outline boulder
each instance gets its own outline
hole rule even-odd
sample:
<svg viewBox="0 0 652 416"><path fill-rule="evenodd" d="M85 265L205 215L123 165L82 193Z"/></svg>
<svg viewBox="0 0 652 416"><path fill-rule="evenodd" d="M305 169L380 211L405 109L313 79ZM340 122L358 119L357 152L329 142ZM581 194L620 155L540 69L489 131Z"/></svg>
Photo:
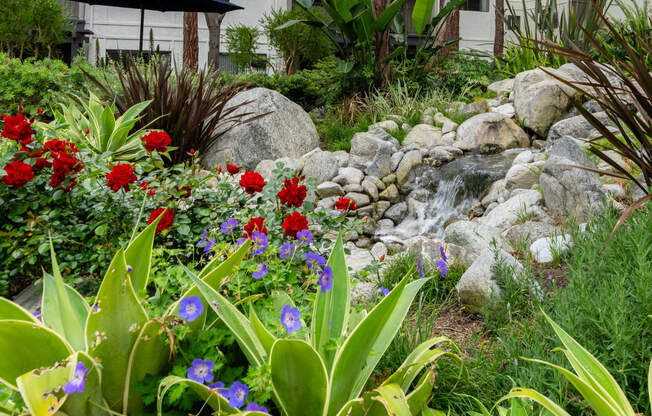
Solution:
<svg viewBox="0 0 652 416"><path fill-rule="evenodd" d="M340 168L337 175L332 181L343 186L350 184L360 184L364 177L364 173L360 170L356 168L350 167Z"/></svg>
<svg viewBox="0 0 652 416"><path fill-rule="evenodd" d="M327 182L322 183L318 185L316 191L320 198L325 198L335 196L340 196L344 195L344 191L342 187L338 184L333 182Z"/></svg>
<svg viewBox="0 0 652 416"><path fill-rule="evenodd" d="M454 257L463 263L468 264L472 264L482 252L492 246L494 241L498 248L510 250L511 248L501 235L499 230L476 221L456 221L446 227L444 234L444 241Z"/></svg>
<svg viewBox="0 0 652 416"><path fill-rule="evenodd" d="M384 120L373 124L369 126L369 129L374 129L379 128L384 130L390 133L396 133L400 131L400 128L396 121L392 120Z"/></svg>
<svg viewBox="0 0 652 416"><path fill-rule="evenodd" d="M370 204L371 201L369 196L365 194L356 192L350 192L345 195L345 198L352 199L350 200L355 201L357 207L359 208L364 207Z"/></svg>
<svg viewBox="0 0 652 416"><path fill-rule="evenodd" d="M604 197L603 187L596 173L567 165L577 165L595 168L595 164L588 158L569 136L565 136L555 142L549 151L550 157L545 163L539 182L548 209L557 216L568 214L572 215L576 221L585 222L591 217L591 212L602 208L602 201Z"/></svg>
<svg viewBox="0 0 652 416"><path fill-rule="evenodd" d="M407 180L408 176L412 170L417 166L421 165L422 159L421 152L418 150L414 150L406 153L399 164L396 173L397 179L399 186L403 184Z"/></svg>
<svg viewBox="0 0 652 416"><path fill-rule="evenodd" d="M384 212L384 218L391 219L395 223L399 223L404 220L408 213L408 208L407 203L403 202L393 205L388 209Z"/></svg>
<svg viewBox="0 0 652 416"><path fill-rule="evenodd" d="M227 131L212 145L202 155L202 164L209 169L228 162L242 165L247 169L253 169L262 160L275 160L282 157L298 158L307 152L319 146L319 136L309 114L304 111L300 106L276 91L263 88L254 88L239 93L226 103L225 108L249 102L236 110L232 115L251 113L255 115L269 113L253 121L237 125Z"/></svg>
<svg viewBox="0 0 652 416"><path fill-rule="evenodd" d="M579 139L585 139L597 136L598 132L583 116L580 115L568 118L556 122L550 129L547 136L548 142L547 146L549 147L553 144L555 140L567 135ZM592 115L605 125L613 125L613 124L605 112L599 112Z"/></svg>
<svg viewBox="0 0 652 416"><path fill-rule="evenodd" d="M486 100L480 100L467 104L462 107L458 114L463 117L468 117L488 111L488 104Z"/></svg>
<svg viewBox="0 0 652 416"><path fill-rule="evenodd" d="M437 260L441 260L440 246L442 248L442 241L438 239L433 239L423 236L415 236L405 241L404 243L406 251L413 253L423 262L428 262L434 264Z"/></svg>
<svg viewBox="0 0 652 416"><path fill-rule="evenodd" d="M525 150L517 155L515 159L512 161L512 165L523 164L531 163L533 161L534 157L532 151L528 150Z"/></svg>
<svg viewBox="0 0 652 416"><path fill-rule="evenodd" d="M382 177L391 173L391 155L395 152L395 148L391 142L383 140L374 134L368 133L356 133L351 140L350 158L349 162L350 166L357 168L363 171L367 174Z"/></svg>
<svg viewBox="0 0 652 416"><path fill-rule="evenodd" d="M541 194L536 190L522 190L524 191L512 195L508 200L500 204L487 214L478 220L488 226L497 228L498 230L503 231L519 222L524 215L534 216L538 218L545 215L540 206L543 199Z"/></svg>
<svg viewBox="0 0 652 416"><path fill-rule="evenodd" d="M260 174L267 180L271 178L272 177L272 173L276 168L276 164L274 161L270 160L261 160L256 166L254 170Z"/></svg>
<svg viewBox="0 0 652 416"><path fill-rule="evenodd" d="M379 198L379 192L377 187L374 182L367 177L362 181L361 186L363 189L363 191L369 195L373 201L377 201Z"/></svg>
<svg viewBox="0 0 652 416"><path fill-rule="evenodd" d="M437 145L441 140L442 134L441 130L430 125L426 124L418 124L412 128L403 141L402 146L405 147L409 147L428 148Z"/></svg>
<svg viewBox="0 0 652 416"><path fill-rule="evenodd" d="M491 184L482 196L481 201L482 205L486 208L492 203L497 202L502 195L504 200L500 202L504 202L506 200L510 192L506 190L506 183L505 179L499 179Z"/></svg>
<svg viewBox="0 0 652 416"><path fill-rule="evenodd" d="M392 172L396 171L397 167L398 169L399 164L404 156L405 152L399 151L394 153L391 157L391 161L390 166Z"/></svg>
<svg viewBox="0 0 652 416"><path fill-rule="evenodd" d="M573 244L572 240L570 235L566 234L552 237L543 237L535 241L530 245L529 250L535 260L539 263L549 263L553 262L555 253L560 254L567 251Z"/></svg>
<svg viewBox="0 0 652 416"><path fill-rule="evenodd" d="M337 175L339 170L339 162L337 157L332 152L322 151L314 154L306 160L303 170L303 175L309 178L315 178L318 184L324 182L329 181Z"/></svg>
<svg viewBox="0 0 652 416"><path fill-rule="evenodd" d="M513 89L514 85L514 79L505 79L494 82L487 87L488 90L496 94L497 97L502 97L509 94Z"/></svg>
<svg viewBox="0 0 652 416"><path fill-rule="evenodd" d="M497 262L511 269L512 274L515 279L522 273L523 269L522 265L512 256L504 250L499 250L495 254L493 249L484 249L462 276L456 286L460 302L471 312L477 312L494 296L499 297L501 293L501 289L496 281L495 271L495 265Z"/></svg>
<svg viewBox="0 0 652 416"><path fill-rule="evenodd" d="M502 114L512 119L515 115L516 111L512 103L507 103L502 105L498 106L492 108L491 111L497 113Z"/></svg>
<svg viewBox="0 0 652 416"><path fill-rule="evenodd" d="M529 189L538 182L538 179L543 162L534 162L536 163L518 164L514 164L507 173L505 178L507 190L520 189Z"/></svg>
<svg viewBox="0 0 652 416"><path fill-rule="evenodd" d="M553 235L557 230L554 226L545 222L537 221L528 221L524 223L512 226L503 232L502 235L513 247L517 247L521 244L524 244L527 248L533 242L541 238Z"/></svg>
<svg viewBox="0 0 652 416"><path fill-rule="evenodd" d="M433 159L437 161L443 162L447 162L455 159L455 155L446 150L446 148L439 146L429 149L428 156Z"/></svg>
<svg viewBox="0 0 652 416"><path fill-rule="evenodd" d="M457 140L455 146L465 151L479 151L483 153L491 153L500 152L512 148L526 147L529 146L529 137L521 128L508 117L504 115L496 113L484 113L472 117L461 124L457 131Z"/></svg>

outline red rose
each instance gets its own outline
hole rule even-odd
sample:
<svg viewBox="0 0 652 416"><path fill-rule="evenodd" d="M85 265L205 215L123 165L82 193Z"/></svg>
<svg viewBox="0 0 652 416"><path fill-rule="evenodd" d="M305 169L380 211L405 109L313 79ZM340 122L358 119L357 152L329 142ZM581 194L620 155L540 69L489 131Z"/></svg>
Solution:
<svg viewBox="0 0 652 416"><path fill-rule="evenodd" d="M21 161L15 161L6 165L4 168L7 174L2 177L2 181L7 185L17 188L21 188L33 178L34 174L31 166L28 164Z"/></svg>
<svg viewBox="0 0 652 416"><path fill-rule="evenodd" d="M288 214L282 224L282 228L284 229L284 235L289 236L296 237L297 232L308 229L308 222L306 218L298 212L294 211L292 214Z"/></svg>
<svg viewBox="0 0 652 416"><path fill-rule="evenodd" d="M142 141L146 144L145 145L147 152L151 152L155 150L159 152L164 152L168 149L165 148L171 144L171 139L168 134L162 131L153 131L148 134L142 137Z"/></svg>
<svg viewBox="0 0 652 416"><path fill-rule="evenodd" d="M284 179L284 188L279 191L277 195L280 199L281 203L289 207L300 207L305 199L307 194L307 189L305 185L298 186L299 178L295 178L291 179Z"/></svg>
<svg viewBox="0 0 652 416"><path fill-rule="evenodd" d="M238 166L232 164L228 164L227 163L226 168L230 175L235 175L239 173L240 169Z"/></svg>
<svg viewBox="0 0 652 416"><path fill-rule="evenodd" d="M218 166L217 171L219 173L223 172L222 171L222 167L220 166L222 165Z"/></svg>
<svg viewBox="0 0 652 416"><path fill-rule="evenodd" d="M259 173L251 171L246 171L242 176L239 183L244 189L246 193L251 194L262 191L262 189L265 185L265 181L263 177Z"/></svg>
<svg viewBox="0 0 652 416"><path fill-rule="evenodd" d="M22 142L25 141L24 144L28 144L33 133L34 133L28 120L23 116L25 115L19 113L14 116L9 116L5 114L2 115L4 123L4 126L1 135L6 138Z"/></svg>
<svg viewBox="0 0 652 416"><path fill-rule="evenodd" d="M153 211L152 211L148 220L148 225L155 221L163 212L163 216L157 225L155 233L158 233L169 228L173 225L173 220L175 214L173 210L165 208L159 208Z"/></svg>
<svg viewBox="0 0 652 416"><path fill-rule="evenodd" d="M130 190L129 184L135 182L137 178L134 173L133 165L128 164L119 164L114 166L112 172L106 174L107 182L107 186L115 192L116 192L122 188L126 191Z"/></svg>
<svg viewBox="0 0 652 416"><path fill-rule="evenodd" d="M348 209L353 210L357 210L356 202L348 198L341 197L336 201L335 205L338 210L346 210Z"/></svg>
<svg viewBox="0 0 652 416"><path fill-rule="evenodd" d="M53 139L46 142L43 147L44 150L50 152L66 152L77 153L80 152L76 149L74 144L61 140Z"/></svg>
<svg viewBox="0 0 652 416"><path fill-rule="evenodd" d="M264 234L268 234L268 229L264 227L264 223L265 219L262 217L255 217L250 220L244 227L245 233L244 237L250 238L254 231L258 231Z"/></svg>
<svg viewBox="0 0 652 416"><path fill-rule="evenodd" d="M149 183L145 181L143 181L139 186L140 189L144 191L149 191L146 193L150 196L154 196L156 192L156 189L154 188L149 188Z"/></svg>

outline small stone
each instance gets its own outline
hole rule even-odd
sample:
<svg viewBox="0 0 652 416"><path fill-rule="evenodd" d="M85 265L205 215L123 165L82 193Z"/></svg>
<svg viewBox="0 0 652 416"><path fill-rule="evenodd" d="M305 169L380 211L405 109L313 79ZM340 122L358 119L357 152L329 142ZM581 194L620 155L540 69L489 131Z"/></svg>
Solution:
<svg viewBox="0 0 652 416"><path fill-rule="evenodd" d="M372 255L375 259L380 260L380 258L386 256L388 252L387 247L382 242L378 242L373 245L373 246L370 251Z"/></svg>
<svg viewBox="0 0 652 416"><path fill-rule="evenodd" d="M378 223L372 218L368 217L363 223L363 232L364 234L369 236L373 236L378 228Z"/></svg>
<svg viewBox="0 0 652 416"><path fill-rule="evenodd" d="M387 186L396 183L396 176L395 174L391 174L384 177L381 179L383 183Z"/></svg>
<svg viewBox="0 0 652 416"><path fill-rule="evenodd" d="M386 189L386 185L377 177L372 175L369 175L365 177L365 179L370 181L377 187L379 191L385 190Z"/></svg>
<svg viewBox="0 0 652 416"><path fill-rule="evenodd" d="M512 165L523 164L529 163L533 162L533 153L529 149L518 154L514 160L513 159Z"/></svg>
<svg viewBox="0 0 652 416"><path fill-rule="evenodd" d="M364 249L368 249L372 246L372 242L371 239L362 237L364 238L359 238L355 243L356 247Z"/></svg>
<svg viewBox="0 0 652 416"><path fill-rule="evenodd" d="M370 180L366 178L362 181L362 182L361 186L366 193L370 196L373 201L377 201L379 198L379 193L378 189L374 183Z"/></svg>
<svg viewBox="0 0 652 416"><path fill-rule="evenodd" d="M379 229L390 229L394 227L396 225L395 224L392 220L385 218L378 221Z"/></svg>
<svg viewBox="0 0 652 416"><path fill-rule="evenodd" d="M355 213L359 218L363 218L367 217L372 218L374 217L374 206L372 205L368 205L357 209Z"/></svg>
<svg viewBox="0 0 652 416"><path fill-rule="evenodd" d="M321 199L317 202L317 206L328 210L333 209L338 198L337 196L330 196L332 197L328 197Z"/></svg>
<svg viewBox="0 0 652 416"><path fill-rule="evenodd" d="M364 188L361 185L357 184L348 184L343 187L344 192L347 193L351 192L362 193L364 192Z"/></svg>
<svg viewBox="0 0 652 416"><path fill-rule="evenodd" d="M393 154L391 158L391 168L392 172L396 171L404 155L403 151L398 151Z"/></svg>
<svg viewBox="0 0 652 416"><path fill-rule="evenodd" d="M325 198L333 196L339 196L344 195L344 191L342 187L338 184L333 182L323 182L317 186L317 193L321 198Z"/></svg>
<svg viewBox="0 0 652 416"><path fill-rule="evenodd" d="M408 206L406 202L402 202L392 206L384 212L384 217L390 219L395 223L399 223L407 216L408 212Z"/></svg>
<svg viewBox="0 0 652 416"><path fill-rule="evenodd" d="M356 168L350 167L340 168L336 177L332 181L343 186L349 184L360 184L364 177L364 173L360 170Z"/></svg>
<svg viewBox="0 0 652 416"><path fill-rule="evenodd" d="M345 199L346 198L353 200L359 208L364 207L370 204L370 199L368 195L362 193L356 192L350 192L345 195Z"/></svg>
<svg viewBox="0 0 652 416"><path fill-rule="evenodd" d="M375 203L375 219L380 220L383 216L384 214L391 205L392 204L388 201L382 200Z"/></svg>
<svg viewBox="0 0 652 416"><path fill-rule="evenodd" d="M380 193L379 197L382 199L387 200L393 203L398 201L399 199L399 194L398 189L395 184L390 184L384 191Z"/></svg>
<svg viewBox="0 0 652 416"><path fill-rule="evenodd" d="M613 197L618 199L622 199L626 198L626 193L623 187L618 184L613 183L615 184L604 184L603 187L605 193L610 195Z"/></svg>
<svg viewBox="0 0 652 416"><path fill-rule="evenodd" d="M554 259L554 254L555 252L560 254L567 251L573 244L572 240L570 235L566 234L562 236L548 237L540 238L530 245L530 252L538 263L551 263Z"/></svg>
<svg viewBox="0 0 652 416"><path fill-rule="evenodd" d="M406 181L409 174L414 167L421 165L422 159L421 152L417 150L411 151L405 154L400 163L396 171L397 180L399 185L402 185Z"/></svg>
<svg viewBox="0 0 652 416"><path fill-rule="evenodd" d="M485 210L481 203L476 201L472 203L470 208L468 212L468 218L471 219L478 217L481 217L484 213Z"/></svg>
<svg viewBox="0 0 652 416"><path fill-rule="evenodd" d="M379 128L384 130L390 133L396 133L400 130L399 126L396 121L392 120L384 120L373 124L369 126L369 130L376 129L374 128Z"/></svg>

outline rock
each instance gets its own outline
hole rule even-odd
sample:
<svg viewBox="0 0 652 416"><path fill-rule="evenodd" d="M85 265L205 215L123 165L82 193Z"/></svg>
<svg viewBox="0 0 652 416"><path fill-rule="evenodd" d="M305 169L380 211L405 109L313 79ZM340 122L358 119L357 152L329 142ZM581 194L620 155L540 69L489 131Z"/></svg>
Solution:
<svg viewBox="0 0 652 416"><path fill-rule="evenodd" d="M597 174L583 169L572 167L565 165L595 166L569 136L565 136L556 141L549 151L550 158L545 162L543 171L539 179L541 190L545 199L545 204L551 212L558 216L570 214L579 222L586 222L590 217L591 211L599 210L602 206L603 191L602 186Z"/></svg>
<svg viewBox="0 0 652 416"><path fill-rule="evenodd" d="M354 192L350 192L345 195L345 198L351 199L351 200L355 201L356 204L358 208L364 207L370 204L370 199L368 195L362 193Z"/></svg>
<svg viewBox="0 0 652 416"><path fill-rule="evenodd" d="M394 147L390 142L382 140L375 135L368 132L366 133L356 133L351 140L350 165L363 171L367 174L382 177L391 173L391 156L395 151Z"/></svg>
<svg viewBox="0 0 652 416"><path fill-rule="evenodd" d="M386 189L386 185L377 177L372 175L369 175L365 177L365 179L371 182L376 186L379 191L385 190Z"/></svg>
<svg viewBox="0 0 652 416"><path fill-rule="evenodd" d="M405 154L400 163L396 171L396 175L399 186L403 184L407 179L410 172L417 166L421 165L422 159L421 153L419 150L415 150L409 152Z"/></svg>
<svg viewBox="0 0 652 416"><path fill-rule="evenodd" d="M607 156L619 166L622 167L629 172L633 173L632 165L620 154L613 150L608 150L603 152ZM601 159L598 163L597 168L605 171L615 173L619 173L615 168L606 162Z"/></svg>
<svg viewBox="0 0 652 416"><path fill-rule="evenodd" d="M528 221L524 223L515 225L509 228L502 233L502 236L510 243L512 247L517 247L521 244L525 244L526 248L533 242L541 238L553 235L557 230L553 225L539 221Z"/></svg>
<svg viewBox="0 0 652 416"><path fill-rule="evenodd" d="M225 132L202 156L202 163L207 169L211 169L218 165L222 165L228 162L243 165L247 169L253 169L262 160L275 160L282 157L298 158L307 152L319 146L319 137L315 127L309 115L298 105L276 91L263 88L254 88L239 93L226 103L225 108L252 101L236 110L231 116L247 113L259 114L270 113L250 122L239 124Z"/></svg>
<svg viewBox="0 0 652 416"><path fill-rule="evenodd" d="M486 206L484 214L487 214L500 204L497 203L499 202L495 202L495 201L490 203Z"/></svg>
<svg viewBox="0 0 652 416"><path fill-rule="evenodd" d="M396 138L386 131L382 129L376 128L370 128L367 132L388 143L392 146L394 152L400 148L400 144Z"/></svg>
<svg viewBox="0 0 652 416"><path fill-rule="evenodd" d="M369 129L374 129L379 128L384 130L390 133L396 133L400 131L400 128L396 121L392 120L384 120L373 124L369 126Z"/></svg>
<svg viewBox="0 0 652 416"><path fill-rule="evenodd" d="M384 218L391 219L395 223L400 223L407 216L408 212L408 208L407 203L402 202L392 206L384 212Z"/></svg>
<svg viewBox="0 0 652 416"><path fill-rule="evenodd" d="M469 209L467 214L469 219L480 217L484 214L485 209L484 208L480 202L474 201L471 205L470 209Z"/></svg>
<svg viewBox="0 0 652 416"><path fill-rule="evenodd" d="M443 244L441 240L428 238L424 236L415 236L405 241L405 250L415 254L422 262L428 262L434 264L437 260L441 260L440 248Z"/></svg>
<svg viewBox="0 0 652 416"><path fill-rule="evenodd" d="M343 189L345 193L352 192L362 193L364 192L364 188L361 185L357 184L348 184L343 186Z"/></svg>
<svg viewBox="0 0 652 416"><path fill-rule="evenodd" d="M450 249L453 256L463 263L470 264L485 250L492 246L494 241L497 247L508 250L512 249L500 234L499 230L476 221L458 221L449 225L444 232L444 241Z"/></svg>
<svg viewBox="0 0 652 416"><path fill-rule="evenodd" d="M554 259L554 253L560 254L568 250L573 243L570 235L567 234L553 237L545 237L538 239L531 244L529 248L530 252L538 263L551 263Z"/></svg>
<svg viewBox="0 0 652 416"><path fill-rule="evenodd" d="M356 168L350 167L345 168L340 168L337 176L332 181L343 186L350 184L360 184L364 177L364 173L360 170Z"/></svg>
<svg viewBox="0 0 652 416"><path fill-rule="evenodd" d="M394 227L396 225L395 224L392 220L384 218L384 219L379 220L378 223L380 229L390 229Z"/></svg>
<svg viewBox="0 0 652 416"><path fill-rule="evenodd" d="M420 123L423 124L432 125L434 124L434 120L432 116L427 114L422 114L422 115L420 118Z"/></svg>
<svg viewBox="0 0 652 416"><path fill-rule="evenodd" d="M387 256L387 247L382 243L378 242L371 247L371 254L376 260L380 260L381 257L383 257Z"/></svg>
<svg viewBox="0 0 652 416"><path fill-rule="evenodd" d="M456 147L466 151L479 151L483 153L493 153L502 151L512 148L525 147L529 146L529 137L519 126L506 116L496 113L483 113L470 118L460 125L457 131L457 138Z"/></svg>
<svg viewBox="0 0 652 416"><path fill-rule="evenodd" d="M373 243L369 238L362 237L364 238L359 238L355 243L356 247L364 249L370 249Z"/></svg>
<svg viewBox="0 0 652 416"><path fill-rule="evenodd" d="M276 165L274 161L270 160L261 160L256 166L254 170L263 176L266 180L271 178L272 176L272 171L276 169Z"/></svg>
<svg viewBox="0 0 652 416"><path fill-rule="evenodd" d="M331 197L326 197L321 199L317 202L317 206L323 209L328 210L334 209L336 201L340 198L337 196L329 196Z"/></svg>
<svg viewBox="0 0 652 416"><path fill-rule="evenodd" d="M499 179L491 184L482 197L481 202L484 207L488 207L492 203L497 201L502 194L506 200L509 193L506 189L506 183L505 179Z"/></svg>
<svg viewBox="0 0 652 416"><path fill-rule="evenodd" d="M373 218L374 214L374 206L370 204L370 205L359 207L355 212L358 218L363 218L368 217Z"/></svg>
<svg viewBox="0 0 652 416"><path fill-rule="evenodd" d="M461 117L469 117L481 113L488 111L488 104L486 100L479 100L465 105L458 113Z"/></svg>
<svg viewBox="0 0 652 416"><path fill-rule="evenodd" d="M523 269L522 265L513 257L504 250L500 250L496 253L490 249L484 249L470 267L465 272L456 286L460 302L472 312L478 312L493 296L500 296L501 290L496 281L494 272L496 261L510 268L514 277L522 273Z"/></svg>
<svg viewBox="0 0 652 416"><path fill-rule="evenodd" d="M379 198L379 192L377 187L373 181L367 178L365 178L362 182L361 187L362 185L363 190L370 196L373 201L377 201Z"/></svg>
<svg viewBox="0 0 652 416"><path fill-rule="evenodd" d="M555 141L564 136L568 135L580 139L586 139L595 136L598 132L582 115L577 116L564 119L557 122L550 128L547 138L548 142L547 146L550 147ZM605 112L599 112L593 114L599 121L608 126L613 126L613 124Z"/></svg>
<svg viewBox="0 0 652 416"><path fill-rule="evenodd" d="M363 282L358 282L352 290L351 293L352 300L357 303L365 303L372 302L380 296L382 296L379 285L375 282L361 281Z"/></svg>
<svg viewBox="0 0 652 416"><path fill-rule="evenodd" d="M42 294L43 288L42 284L38 285L32 284L26 288L19 293L12 301L30 312L34 312L38 310L41 306Z"/></svg>
<svg viewBox="0 0 652 416"><path fill-rule="evenodd" d="M374 216L376 220L380 220L384 215L384 214L391 205L392 204L388 201L382 200L375 203L375 216Z"/></svg>
<svg viewBox="0 0 652 416"><path fill-rule="evenodd" d="M541 170L542 162L535 162L537 163L514 164L507 173L505 178L507 190L520 189L528 189L538 182L539 175Z"/></svg>
<svg viewBox="0 0 652 416"><path fill-rule="evenodd" d="M439 144L442 136L442 131L430 125L424 124L419 124L414 126L407 135L402 144L403 147L407 147L428 148Z"/></svg>
<svg viewBox="0 0 652 416"><path fill-rule="evenodd" d="M508 103L495 107L493 107L490 111L504 115L510 118L511 118L515 117L516 111L512 103Z"/></svg>
<svg viewBox="0 0 652 416"><path fill-rule="evenodd" d="M343 168L348 167L349 161L349 153L343 150L342 150L337 151L332 153L337 157L339 164L340 168Z"/></svg>
<svg viewBox="0 0 652 416"><path fill-rule="evenodd" d="M527 150L518 154L514 160L513 159L512 165L523 164L531 163L533 161L534 157L532 151L528 150Z"/></svg>
<svg viewBox="0 0 652 416"><path fill-rule="evenodd" d="M497 97L502 97L509 94L513 89L514 85L514 79L505 79L494 82L487 87L488 90L496 94Z"/></svg>
<svg viewBox="0 0 652 416"><path fill-rule="evenodd" d="M453 146L454 142L457 137L457 133L454 131L447 133L443 135L439 145L449 147Z"/></svg>
<svg viewBox="0 0 652 416"><path fill-rule="evenodd" d="M357 273L372 263L373 257L369 251L367 250L357 248L353 243L347 242L344 248L350 250L350 254L345 254L345 260L348 267L354 274Z"/></svg>
<svg viewBox="0 0 652 416"><path fill-rule="evenodd" d="M317 186L316 191L320 198L325 198L333 196L339 196L344 195L344 191L342 187L338 184L333 182L323 182Z"/></svg>
<svg viewBox="0 0 652 416"><path fill-rule="evenodd" d="M571 106L569 97L575 97L578 93L570 87L557 80L539 68L520 73L515 77L514 88L514 105L518 118L523 121L524 125L541 137L546 137L551 126L562 118ZM567 78L563 73L546 68L546 70Z"/></svg>
<svg viewBox="0 0 652 416"><path fill-rule="evenodd" d="M452 160L455 159L455 156L444 148L437 146L439 147L434 147L429 150L429 152L428 156L433 159L442 162L447 162Z"/></svg>
<svg viewBox="0 0 652 416"><path fill-rule="evenodd" d="M614 198L618 199L622 199L626 198L626 192L624 188L620 185L615 183L613 184L605 184L603 185L603 189L606 194L610 195Z"/></svg>
<svg viewBox="0 0 652 416"><path fill-rule="evenodd" d="M331 152L324 151L316 153L306 160L303 170L303 175L309 178L315 178L318 183L329 181L337 175L339 170L339 162L337 157Z"/></svg>
<svg viewBox="0 0 652 416"><path fill-rule="evenodd" d="M404 156L405 152L399 151L392 154L391 159L391 170L393 173L397 169L399 164Z"/></svg>
<svg viewBox="0 0 652 416"><path fill-rule="evenodd" d="M497 228L498 230L503 231L519 222L519 218L526 214L538 216L544 215L543 211L539 207L543 199L540 193L536 190L524 190L524 191L512 196L506 201L500 204L489 213L478 220L488 226Z"/></svg>
<svg viewBox="0 0 652 416"><path fill-rule="evenodd" d="M383 183L387 186L391 185L396 183L396 176L395 174L391 174L384 177L381 179Z"/></svg>
<svg viewBox="0 0 652 416"><path fill-rule="evenodd" d="M448 133L455 132L459 126L458 124L447 118L443 121L442 128L442 134L445 134L444 135Z"/></svg>

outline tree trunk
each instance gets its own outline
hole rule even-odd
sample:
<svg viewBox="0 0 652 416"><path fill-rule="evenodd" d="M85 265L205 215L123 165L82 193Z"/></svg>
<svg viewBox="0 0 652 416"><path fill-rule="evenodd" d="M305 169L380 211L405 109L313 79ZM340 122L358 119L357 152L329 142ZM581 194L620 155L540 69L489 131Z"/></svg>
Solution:
<svg viewBox="0 0 652 416"><path fill-rule="evenodd" d="M198 16L196 12L184 12L184 21L183 44L183 64L184 68L188 68L189 70L196 71L198 67Z"/></svg>
<svg viewBox="0 0 652 416"><path fill-rule="evenodd" d="M504 43L505 29L505 25L503 20L504 16L504 0L496 0L495 7L495 30L494 45L493 50L494 56L499 56L503 54Z"/></svg>
<svg viewBox="0 0 652 416"><path fill-rule="evenodd" d="M221 24L225 14L223 13L204 13L208 28L209 34L208 66L217 69L219 66L220 44L221 28Z"/></svg>
<svg viewBox="0 0 652 416"><path fill-rule="evenodd" d="M380 77L383 85L388 85L392 79L392 69L391 62L382 63L390 54L389 30L386 30L381 32L375 32L375 56L376 72ZM373 15L375 19L389 6L391 0L373 0L372 4L373 10Z"/></svg>
<svg viewBox="0 0 652 416"><path fill-rule="evenodd" d="M459 39L459 8L455 8L450 14L446 22L446 24L443 30L442 40L445 42L455 39ZM459 42L455 42L442 50L443 55L447 55L459 50ZM449 2L446 0L441 0L440 5L440 10Z"/></svg>

